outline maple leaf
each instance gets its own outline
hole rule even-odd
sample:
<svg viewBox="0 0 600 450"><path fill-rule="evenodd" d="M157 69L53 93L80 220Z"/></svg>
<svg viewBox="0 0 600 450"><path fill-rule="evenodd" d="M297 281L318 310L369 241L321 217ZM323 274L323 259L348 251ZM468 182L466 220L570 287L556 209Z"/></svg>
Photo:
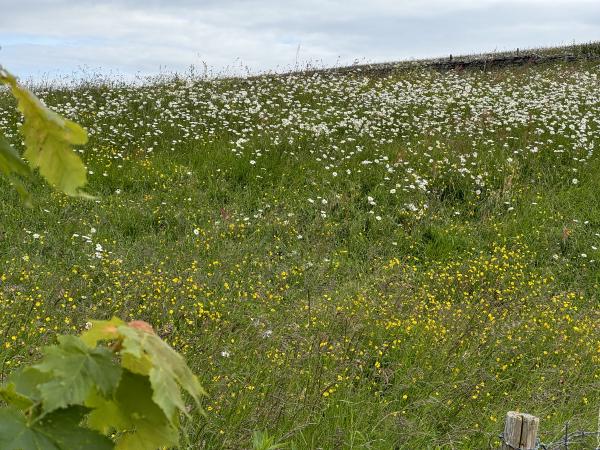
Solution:
<svg viewBox="0 0 600 450"><path fill-rule="evenodd" d="M39 385L51 380L51 374L41 372L31 367L23 367L12 374L9 378L10 383L2 390L6 392L5 400L11 397L10 391L14 389L15 396L22 397L29 399L33 403L41 403L41 395L38 388ZM18 398L16 403L13 401L6 401L20 408Z"/></svg>
<svg viewBox="0 0 600 450"><path fill-rule="evenodd" d="M8 383L6 386L0 387L0 399L6 403L14 406L22 410L24 410L32 406L34 401L30 398L17 391L15 383Z"/></svg>
<svg viewBox="0 0 600 450"><path fill-rule="evenodd" d="M97 344L100 341L105 341L119 339L120 336L117 327L125 324L125 322L114 316L111 320L105 321L91 321L89 329L81 334L81 340L93 349Z"/></svg>
<svg viewBox="0 0 600 450"><path fill-rule="evenodd" d="M145 450L175 446L178 442L178 433L176 424L171 423L162 410L152 399L152 387L147 377L124 370L119 386L112 399L108 399L98 395L94 395L87 400L86 405L93 409L88 418L88 426L103 433L118 432L117 443L115 450Z"/></svg>
<svg viewBox="0 0 600 450"><path fill-rule="evenodd" d="M59 345L47 347L42 361L32 367L40 372L51 374L53 379L37 386L46 412L73 404L83 404L86 398L96 389L105 396L110 395L118 384L121 374L121 368L112 361L113 355L107 348L100 348L90 349L80 338L73 336L59 336Z"/></svg>
<svg viewBox="0 0 600 450"><path fill-rule="evenodd" d="M38 419L30 422L22 412L14 408L0 408L0 449L5 450L111 450L115 447L110 440L95 431L79 426L88 409L80 406L73 406L69 408L57 410Z"/></svg>
<svg viewBox="0 0 600 450"><path fill-rule="evenodd" d="M82 340L88 345L93 347L101 340L118 340L122 366L135 374L148 375L153 391L152 398L156 404L160 406L166 415L171 421L175 420L178 410L187 415L187 410L181 393L180 387L189 393L200 408L200 396L206 395L197 378L191 371L183 358L157 335L148 323L141 321L133 321L127 324L114 316L110 321L93 321L90 329L82 335Z"/></svg>
<svg viewBox="0 0 600 450"><path fill-rule="evenodd" d="M25 161L22 160L18 153L7 141L1 133L0 135L0 170L7 174L14 173L24 177L29 177L31 172Z"/></svg>
<svg viewBox="0 0 600 450"><path fill-rule="evenodd" d="M31 206L30 196L22 182L16 175L26 178L30 178L31 172L25 161L23 161L15 149L8 143L1 133L0 135L0 173L4 173L15 188L25 203L29 206Z"/></svg>
<svg viewBox="0 0 600 450"><path fill-rule="evenodd" d="M80 190L87 182L87 170L78 155L73 150L71 146L85 144L88 138L86 131L77 124L64 118L48 108L30 91L19 84L16 78L0 67L0 82L8 85L13 95L17 99L19 111L23 114L25 120L20 131L24 138L26 149L24 155L32 168L38 168L41 175L52 185L69 195L76 196L91 197ZM9 160L11 171L22 170L22 166L13 158ZM1 152L6 157L10 158L10 152L5 149Z"/></svg>
<svg viewBox="0 0 600 450"><path fill-rule="evenodd" d="M170 420L175 420L177 409L187 415L187 411L179 387L180 386L190 394L200 408L200 396L206 395L197 378L191 371L181 356L155 334L141 327L121 326L117 329L124 336L121 353L130 357L122 360L123 366L131 371L149 375L153 391L152 399L159 405Z"/></svg>

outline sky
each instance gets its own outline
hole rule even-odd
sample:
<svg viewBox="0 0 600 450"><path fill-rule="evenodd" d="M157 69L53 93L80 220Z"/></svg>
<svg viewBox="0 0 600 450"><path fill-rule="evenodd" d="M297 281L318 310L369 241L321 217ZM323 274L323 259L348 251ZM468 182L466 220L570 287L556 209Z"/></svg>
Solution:
<svg viewBox="0 0 600 450"><path fill-rule="evenodd" d="M130 76L189 70L192 65L197 73L233 75L289 70L297 67L346 65L355 62L381 62L565 44L600 40L600 0L226 0L0 0L0 64L22 77L51 78L66 74L81 76L102 73Z"/></svg>

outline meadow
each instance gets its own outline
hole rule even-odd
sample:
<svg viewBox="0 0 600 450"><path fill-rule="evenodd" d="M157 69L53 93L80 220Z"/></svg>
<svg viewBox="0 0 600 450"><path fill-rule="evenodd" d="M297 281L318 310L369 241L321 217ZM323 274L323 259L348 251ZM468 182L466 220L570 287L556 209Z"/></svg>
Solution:
<svg viewBox="0 0 600 450"><path fill-rule="evenodd" d="M555 441L568 421L570 429L596 429L600 402L600 285L600 67L597 61L575 61L483 71L436 71L418 67L386 72L317 72L248 78L208 79L193 73L132 83L94 77L68 85L39 85L33 89L51 108L87 127L91 142L80 150L88 169L93 201L69 198L41 185L30 186L36 200L33 209L26 209L6 181L0 179L0 379L39 356L39 347L55 341L57 334L81 332L88 320L118 317L149 321L162 337L185 356L209 393L203 401L207 414L186 422L181 449L250 449L252 432L263 431L292 449L484 449L497 444L507 410L525 411L541 417L541 441ZM0 90L0 130L14 142L20 142L13 100ZM590 441L569 448L592 448Z"/></svg>

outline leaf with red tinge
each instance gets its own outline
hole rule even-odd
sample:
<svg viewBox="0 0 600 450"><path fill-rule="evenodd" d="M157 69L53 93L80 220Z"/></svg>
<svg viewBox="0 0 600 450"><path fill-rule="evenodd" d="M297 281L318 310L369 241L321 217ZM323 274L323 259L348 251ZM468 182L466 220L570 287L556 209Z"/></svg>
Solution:
<svg viewBox="0 0 600 450"><path fill-rule="evenodd" d="M99 341L107 341L119 339L120 335L117 329L120 325L125 325L125 322L116 317L114 317L107 321L91 321L91 327L81 335L82 341L86 343L89 347L94 348Z"/></svg>

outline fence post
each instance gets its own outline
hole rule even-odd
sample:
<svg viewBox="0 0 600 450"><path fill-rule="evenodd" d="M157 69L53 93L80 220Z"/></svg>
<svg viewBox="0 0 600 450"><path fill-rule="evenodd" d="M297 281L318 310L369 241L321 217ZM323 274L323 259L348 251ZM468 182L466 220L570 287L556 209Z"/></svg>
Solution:
<svg viewBox="0 0 600 450"><path fill-rule="evenodd" d="M501 450L535 450L537 443L537 436L539 425L539 418L529 414L511 411L506 414L504 431L502 437L502 445Z"/></svg>

